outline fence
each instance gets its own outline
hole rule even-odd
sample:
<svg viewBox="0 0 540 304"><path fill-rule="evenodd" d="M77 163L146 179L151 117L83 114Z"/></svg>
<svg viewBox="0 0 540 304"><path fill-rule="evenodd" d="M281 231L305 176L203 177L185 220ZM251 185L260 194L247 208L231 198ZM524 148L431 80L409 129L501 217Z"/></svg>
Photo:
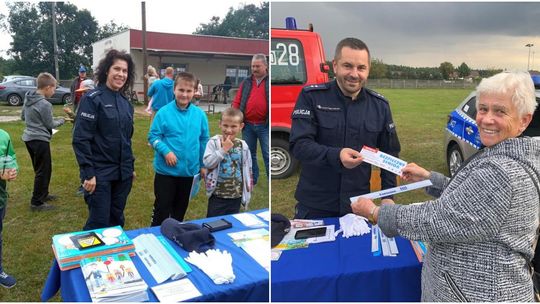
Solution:
<svg viewBox="0 0 540 304"><path fill-rule="evenodd" d="M408 79L404 80L392 79L368 79L367 86L371 88L386 88L407 89L430 88L446 88L473 89L478 85L475 82L466 80L454 80L450 81L442 80L428 80Z"/></svg>
<svg viewBox="0 0 540 304"><path fill-rule="evenodd" d="M201 100L204 101L222 103L231 103L235 96L238 89L233 87L225 91L221 90L217 90L217 92L214 92L214 87L221 86L218 84L203 84L203 96ZM132 101L136 101L143 102L144 100L143 82L134 82L134 90L130 92L131 97ZM59 84L64 87L70 88L73 81L73 78L68 80L59 80Z"/></svg>

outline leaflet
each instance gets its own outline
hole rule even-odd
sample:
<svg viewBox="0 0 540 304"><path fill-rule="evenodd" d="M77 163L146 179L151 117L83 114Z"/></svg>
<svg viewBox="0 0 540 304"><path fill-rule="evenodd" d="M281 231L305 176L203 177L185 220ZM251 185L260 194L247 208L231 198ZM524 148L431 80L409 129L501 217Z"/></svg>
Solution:
<svg viewBox="0 0 540 304"><path fill-rule="evenodd" d="M378 225L373 225L372 228L371 233L372 231L372 241L371 245L372 247L371 251L374 257L375 256L380 256L381 254L381 250L379 245L380 241L379 236L379 230Z"/></svg>
<svg viewBox="0 0 540 304"><path fill-rule="evenodd" d="M391 172L397 175L401 176L403 167L407 166L407 162L388 154L367 146L363 146L362 151L361 149L360 153L363 158L363 161L373 165Z"/></svg>
<svg viewBox="0 0 540 304"><path fill-rule="evenodd" d="M137 254L158 284L162 283L169 279L176 280L186 276L186 272L179 265L154 234L142 234L133 239L133 243L135 244L135 249Z"/></svg>
<svg viewBox="0 0 540 304"><path fill-rule="evenodd" d="M426 187L433 185L430 180L425 180L423 181L407 184L392 188L366 194L361 195L350 198L351 204L355 202L359 198L361 197L369 199L375 199L388 196L397 194L413 190Z"/></svg>
<svg viewBox="0 0 540 304"><path fill-rule="evenodd" d="M261 220L260 221L256 215L249 213L237 213L239 214L234 214L233 217L240 221L244 226L252 228L263 227L269 226Z"/></svg>
<svg viewBox="0 0 540 304"><path fill-rule="evenodd" d="M169 283L150 287L160 302L165 302L170 303L183 301L197 297L202 295L200 292L189 279L185 278L177 281L173 281Z"/></svg>

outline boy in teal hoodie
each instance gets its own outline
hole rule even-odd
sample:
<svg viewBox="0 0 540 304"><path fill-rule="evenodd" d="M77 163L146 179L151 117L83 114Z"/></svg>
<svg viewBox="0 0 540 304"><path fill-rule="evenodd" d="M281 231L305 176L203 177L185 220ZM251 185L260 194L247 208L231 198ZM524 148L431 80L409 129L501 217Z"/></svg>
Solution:
<svg viewBox="0 0 540 304"><path fill-rule="evenodd" d="M154 186L155 200L151 226L161 225L162 221L170 217L182 222L188 206L191 187L195 175L199 174L202 180L206 174L203 162L204 153L209 137L208 121L205 112L190 102L197 88L198 81L193 74L182 72L177 77L174 83L174 91L175 97L174 102L169 102L156 113L148 135L148 141L155 151L154 164L155 173Z"/></svg>
<svg viewBox="0 0 540 304"><path fill-rule="evenodd" d="M10 288L15 286L16 282L15 278L5 273L2 264L2 237L3 221L6 211L6 205L8 196L7 189L7 181L14 180L17 176L18 166L16 160L16 156L8 133L0 128L0 153L2 153L0 156L0 285L6 288Z"/></svg>

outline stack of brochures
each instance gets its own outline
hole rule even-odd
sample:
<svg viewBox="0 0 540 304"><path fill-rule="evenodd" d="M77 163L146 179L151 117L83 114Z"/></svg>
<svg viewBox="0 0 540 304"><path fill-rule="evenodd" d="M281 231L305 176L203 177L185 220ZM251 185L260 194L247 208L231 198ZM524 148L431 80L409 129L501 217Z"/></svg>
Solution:
<svg viewBox="0 0 540 304"><path fill-rule="evenodd" d="M150 300L147 292L148 286L142 278L127 253L122 253L82 259L80 264L84 279L93 302L142 302Z"/></svg>
<svg viewBox="0 0 540 304"><path fill-rule="evenodd" d="M91 257L95 257L117 253L125 253L134 255L135 246L130 238L126 235L121 226L113 227L55 235L52 240L53 242L52 246L55 257L61 270L67 270L79 267L82 259Z"/></svg>
<svg viewBox="0 0 540 304"><path fill-rule="evenodd" d="M270 267L270 261L268 258L268 248L270 248L269 231L264 228L261 228L253 230L248 230L231 233L228 234L236 245L241 248L247 253L264 268L269 271Z"/></svg>

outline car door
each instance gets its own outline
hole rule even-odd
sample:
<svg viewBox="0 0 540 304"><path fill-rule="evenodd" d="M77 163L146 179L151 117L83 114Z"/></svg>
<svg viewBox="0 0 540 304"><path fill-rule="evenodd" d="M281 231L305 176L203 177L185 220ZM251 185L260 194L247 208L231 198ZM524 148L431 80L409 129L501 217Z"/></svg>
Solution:
<svg viewBox="0 0 540 304"><path fill-rule="evenodd" d="M462 135L465 142L471 145L477 149L480 147L481 143L475 119L476 119L476 96L473 96L464 104L461 110L465 115L463 123L463 133Z"/></svg>

